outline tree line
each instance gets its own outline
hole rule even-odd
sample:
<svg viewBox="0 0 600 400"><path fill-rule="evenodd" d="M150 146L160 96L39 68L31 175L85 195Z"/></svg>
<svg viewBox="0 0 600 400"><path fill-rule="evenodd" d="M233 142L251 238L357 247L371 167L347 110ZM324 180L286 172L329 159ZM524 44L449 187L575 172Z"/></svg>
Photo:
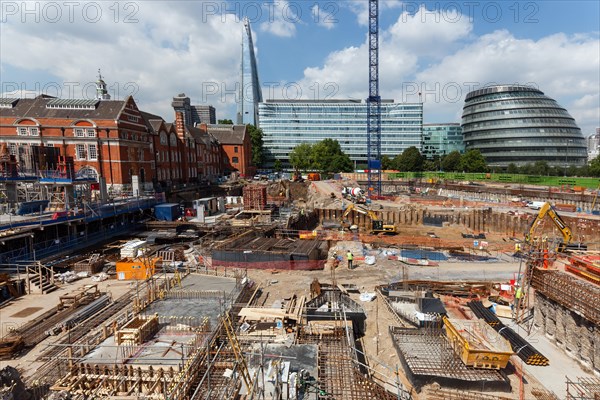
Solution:
<svg viewBox="0 0 600 400"><path fill-rule="evenodd" d="M488 166L483 156L479 150L470 150L462 154L458 151L454 151L444 156L428 159L421 153L417 147L413 146L392 158L386 155L381 158L382 169L410 172L436 171L453 172L471 172L475 173L490 172L503 172L511 174L518 174L544 176L577 176L600 177L600 155L593 159L584 166L551 166L545 161L539 161L519 166L514 163L509 164L505 170ZM325 174L330 174L344 172L351 172L355 169L348 155L343 152L338 141L334 139L325 139L314 144L302 143L294 147L289 156L290 163L294 169L301 171L318 171ZM252 141L252 164L258 167L262 166L265 160L265 154L263 146L263 131L248 123L247 127ZM275 160L275 169L281 172L282 166L281 160ZM219 123L232 124L232 120L218 120ZM358 169L365 169L366 165L359 165Z"/></svg>

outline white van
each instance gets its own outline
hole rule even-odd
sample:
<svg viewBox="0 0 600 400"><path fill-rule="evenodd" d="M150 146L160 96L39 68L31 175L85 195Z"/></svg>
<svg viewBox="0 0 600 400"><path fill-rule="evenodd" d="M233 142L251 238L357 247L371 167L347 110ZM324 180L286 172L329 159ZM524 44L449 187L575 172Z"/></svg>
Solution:
<svg viewBox="0 0 600 400"><path fill-rule="evenodd" d="M540 208L547 202L534 201L528 203L528 207L531 209L536 210L542 209Z"/></svg>

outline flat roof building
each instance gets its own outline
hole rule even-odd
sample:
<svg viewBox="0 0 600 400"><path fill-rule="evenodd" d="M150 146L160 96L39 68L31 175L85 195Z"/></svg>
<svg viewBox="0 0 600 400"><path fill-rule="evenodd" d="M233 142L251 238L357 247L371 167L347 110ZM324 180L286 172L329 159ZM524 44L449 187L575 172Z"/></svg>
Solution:
<svg viewBox="0 0 600 400"><path fill-rule="evenodd" d="M459 123L427 123L423 125L423 133L421 150L421 154L429 160L442 157L454 151L459 151L461 154L464 153L464 148L462 130Z"/></svg>
<svg viewBox="0 0 600 400"><path fill-rule="evenodd" d="M259 104L260 126L263 132L263 145L265 150L267 166L272 166L276 160L280 160L284 166L289 165L289 154L298 144L305 143L314 144L328 138L338 140L342 150L355 163L367 164L367 103L360 100L268 100ZM381 109L381 143L382 155L394 157L413 145L420 150L423 119L423 103L396 103L392 100L382 100Z"/></svg>

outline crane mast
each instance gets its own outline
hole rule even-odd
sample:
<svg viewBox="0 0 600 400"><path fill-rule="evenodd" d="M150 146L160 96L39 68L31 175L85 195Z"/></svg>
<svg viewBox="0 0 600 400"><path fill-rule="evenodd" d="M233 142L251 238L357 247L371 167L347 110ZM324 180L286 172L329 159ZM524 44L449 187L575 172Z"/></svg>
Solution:
<svg viewBox="0 0 600 400"><path fill-rule="evenodd" d="M379 41L378 0L369 0L369 6L369 96L367 100L367 159L368 191L367 195L370 197L381 195L381 98L379 94Z"/></svg>

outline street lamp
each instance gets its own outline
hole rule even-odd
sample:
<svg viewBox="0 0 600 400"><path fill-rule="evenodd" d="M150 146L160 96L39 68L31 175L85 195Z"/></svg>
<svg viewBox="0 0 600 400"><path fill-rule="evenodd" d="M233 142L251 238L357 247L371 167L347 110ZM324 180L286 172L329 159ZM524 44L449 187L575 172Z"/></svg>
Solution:
<svg viewBox="0 0 600 400"><path fill-rule="evenodd" d="M568 139L566 142L565 162L564 171L564 177L568 176L567 175L568 157L569 143L572 143L573 141L572 139Z"/></svg>

